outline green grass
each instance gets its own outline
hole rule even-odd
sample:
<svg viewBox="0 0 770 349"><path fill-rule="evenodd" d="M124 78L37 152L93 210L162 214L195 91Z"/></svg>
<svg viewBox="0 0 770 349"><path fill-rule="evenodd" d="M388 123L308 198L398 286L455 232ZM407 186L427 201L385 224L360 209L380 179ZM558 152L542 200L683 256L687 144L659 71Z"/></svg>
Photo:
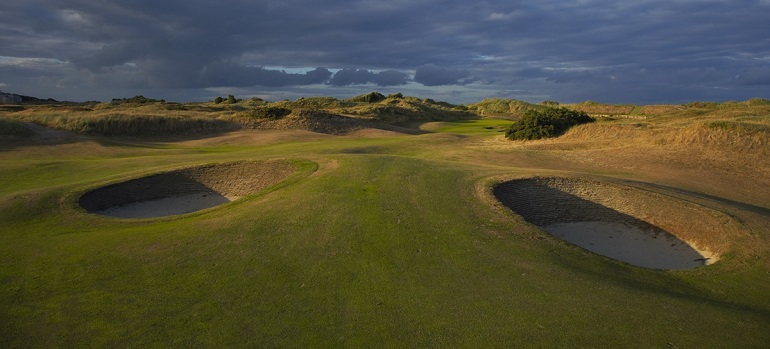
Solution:
<svg viewBox="0 0 770 349"><path fill-rule="evenodd" d="M431 132L458 134L472 136L490 136L499 135L504 132L506 128L512 124L512 121L499 119L480 119L478 120L466 120L450 122L441 122L430 128Z"/></svg>
<svg viewBox="0 0 770 349"><path fill-rule="evenodd" d="M487 119L437 123L432 134L364 139L329 137L323 141L277 143L260 146L220 145L213 147L172 146L143 148L116 143L103 145L110 151L53 158L0 158L0 347L124 347L147 348L190 347L641 347L764 347L770 340L770 280L765 258L739 268L731 264L678 272L645 270L606 259L547 236L480 201L474 189L481 177L528 172L518 164L486 160L479 153L455 154L465 143L500 134L496 128L511 122ZM77 194L104 183L169 168L202 163L269 158L305 159L319 163L319 168L304 162L303 174L248 198L218 208L176 218L121 220L87 214L75 205Z"/></svg>

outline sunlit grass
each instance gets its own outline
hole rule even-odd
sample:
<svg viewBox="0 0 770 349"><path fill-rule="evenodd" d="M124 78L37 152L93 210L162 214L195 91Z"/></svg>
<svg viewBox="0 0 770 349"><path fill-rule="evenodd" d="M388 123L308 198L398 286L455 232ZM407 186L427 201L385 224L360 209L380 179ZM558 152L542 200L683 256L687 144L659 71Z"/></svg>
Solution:
<svg viewBox="0 0 770 349"><path fill-rule="evenodd" d="M735 131L744 125L765 125L768 113L758 109L716 110L695 114L654 116L642 121L621 119L576 127L560 139L529 143L510 143L499 137L512 120L491 119L427 122L421 119L423 134L382 134L366 137L277 133L262 131L194 140L101 137L61 145L36 143L34 139L0 153L0 340L1 347L691 347L763 347L770 339L770 288L767 232L761 213L729 212L743 220L749 233L728 237L734 249L714 266L683 271L648 270L613 261L552 238L484 198L481 185L494 176L588 171L622 179L655 178L656 173L601 167L613 153L620 160L636 146L643 150L676 147L669 153L686 155L658 160L674 170L687 154L708 154L716 148L733 156L732 174L746 170L744 149L768 150L756 130ZM77 205L78 194L103 185L175 168L219 162L265 159L301 159L303 174L231 204L185 216L123 221L88 213ZM173 110L158 114L176 117L208 112ZM606 153L580 153L577 149L606 147ZM35 112L24 111L11 118L33 120ZM74 111L76 119L104 111ZM334 101L318 99L306 103L336 105ZM228 118L224 111L214 111L211 119ZM703 177L683 178L689 184ZM270 136L272 141L249 143Z"/></svg>
<svg viewBox="0 0 770 349"><path fill-rule="evenodd" d="M450 122L443 122L430 125L427 129L433 132L480 136L490 136L504 134L505 129L514 122L510 120L500 119L479 119L477 120L466 120Z"/></svg>

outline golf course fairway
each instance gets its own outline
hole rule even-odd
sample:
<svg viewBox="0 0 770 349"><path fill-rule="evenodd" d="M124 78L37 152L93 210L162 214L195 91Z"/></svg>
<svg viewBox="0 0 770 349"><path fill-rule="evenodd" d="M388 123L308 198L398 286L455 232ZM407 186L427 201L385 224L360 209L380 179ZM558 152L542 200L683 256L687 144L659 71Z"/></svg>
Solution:
<svg viewBox="0 0 770 349"><path fill-rule="evenodd" d="M62 131L24 138L2 138L0 145L0 348L104 347L159 348L237 347L258 348L507 348L516 347L761 348L770 344L770 181L767 141L751 152L717 143L721 138L696 135L724 131L703 126L703 119L663 119L609 121L580 126L553 140L509 141L501 133L511 120L498 119L422 122L408 132L398 129L361 129L341 135L296 129L244 129L194 137L150 138L96 136ZM640 218L672 231L687 224L687 240L718 255L713 263L682 270L644 268L609 258L555 237L496 199L493 188L514 178L566 177L612 184L637 197L661 198L655 202L638 198L639 212L665 212ZM155 218L116 218L89 211L79 201L86 193L120 183L192 167L244 163L286 163L277 179L213 207ZM720 228L690 219L696 210ZM654 221L667 216L670 223Z"/></svg>

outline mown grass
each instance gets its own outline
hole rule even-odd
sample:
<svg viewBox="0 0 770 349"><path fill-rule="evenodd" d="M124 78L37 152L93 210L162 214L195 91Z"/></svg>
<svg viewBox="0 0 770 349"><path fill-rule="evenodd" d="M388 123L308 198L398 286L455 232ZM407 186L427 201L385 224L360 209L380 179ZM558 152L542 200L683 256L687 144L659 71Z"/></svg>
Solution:
<svg viewBox="0 0 770 349"><path fill-rule="evenodd" d="M449 122L442 122L431 125L427 129L433 132L446 133L473 136L490 136L499 135L505 132L505 130L513 121L502 119L479 119L477 120L465 120Z"/></svg>
<svg viewBox="0 0 770 349"><path fill-rule="evenodd" d="M237 143L202 146L133 147L117 142L104 145L100 153L74 153L66 157L23 157L36 149L17 148L15 157L0 157L0 347L522 347L763 347L770 339L770 286L768 256L736 257L705 268L674 272L647 270L600 257L548 236L504 210L487 205L475 192L479 181L490 176L532 173L537 162L501 161L482 150L463 147L501 134L494 128L509 121L485 119L435 123L430 134L376 138L328 137L321 140L246 146ZM306 159L319 164L316 171L306 162L305 175L280 184L278 188L211 210L180 217L143 220L118 220L85 213L76 206L76 195L101 184L169 168L212 162L276 158ZM751 240L767 245L767 230L757 230ZM521 160L513 149L496 153Z"/></svg>
<svg viewBox="0 0 770 349"><path fill-rule="evenodd" d="M473 196L468 194L468 171L454 165L385 155L349 155L338 158L340 168L324 176L311 177L269 194L218 210L178 220L120 221L72 212L73 208L58 204L57 194L4 211L3 278L4 317L16 319L2 328L8 346L95 346L165 347L202 346L301 346L386 347L551 345L593 346L635 344L639 346L680 345L760 344L767 314L761 307L741 305L687 282L688 275L639 270L594 257L551 240L530 240L528 230L481 214ZM30 210L38 211L31 217L17 214Z"/></svg>

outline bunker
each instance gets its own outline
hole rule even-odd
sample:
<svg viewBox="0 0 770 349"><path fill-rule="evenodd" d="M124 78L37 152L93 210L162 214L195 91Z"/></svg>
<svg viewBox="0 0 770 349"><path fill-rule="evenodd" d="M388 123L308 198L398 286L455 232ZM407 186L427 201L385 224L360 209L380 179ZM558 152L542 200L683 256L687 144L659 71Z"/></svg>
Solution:
<svg viewBox="0 0 770 349"><path fill-rule="evenodd" d="M160 173L109 185L86 192L78 200L81 207L92 213L119 218L151 218L185 214L217 206L259 191L280 182L294 173L295 169L290 163L283 161L242 161L219 164L208 164Z"/></svg>
<svg viewBox="0 0 770 349"><path fill-rule="evenodd" d="M493 187L493 195L503 204L532 224L554 236L601 255L642 267L657 269L688 269L713 263L718 260L720 252L727 248L725 240L729 230L734 228L732 220L724 214L691 203L632 187L579 178L559 177L533 177L509 180Z"/></svg>

